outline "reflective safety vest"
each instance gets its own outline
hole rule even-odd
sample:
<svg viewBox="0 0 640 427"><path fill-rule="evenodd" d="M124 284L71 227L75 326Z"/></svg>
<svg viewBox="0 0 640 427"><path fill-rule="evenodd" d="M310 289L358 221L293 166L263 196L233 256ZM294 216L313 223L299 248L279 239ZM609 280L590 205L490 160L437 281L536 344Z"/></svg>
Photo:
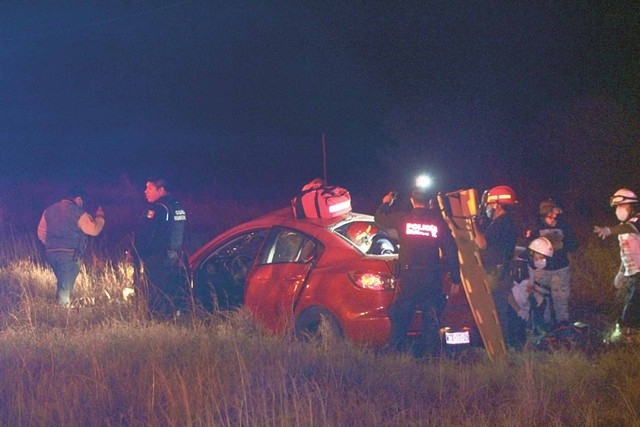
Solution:
<svg viewBox="0 0 640 427"><path fill-rule="evenodd" d="M625 268L624 276L631 276L639 272L640 272L640 234L636 233L627 233L618 235L620 250L621 260Z"/></svg>

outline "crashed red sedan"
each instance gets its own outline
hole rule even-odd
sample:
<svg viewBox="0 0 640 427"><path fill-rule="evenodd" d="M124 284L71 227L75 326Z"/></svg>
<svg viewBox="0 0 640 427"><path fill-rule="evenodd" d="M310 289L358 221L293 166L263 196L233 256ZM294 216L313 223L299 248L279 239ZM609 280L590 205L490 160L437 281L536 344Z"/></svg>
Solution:
<svg viewBox="0 0 640 427"><path fill-rule="evenodd" d="M380 348L387 342L390 326L387 310L394 298L397 287L395 275L398 252L397 242L375 223L372 216L350 212L333 218L309 219L296 219L289 208L285 208L236 226L212 239L191 256L189 260L194 297L203 307L210 311L229 309L245 306L252 314L255 320L267 330L274 333L292 331L297 335L316 334L323 320L332 333L374 348Z"/></svg>

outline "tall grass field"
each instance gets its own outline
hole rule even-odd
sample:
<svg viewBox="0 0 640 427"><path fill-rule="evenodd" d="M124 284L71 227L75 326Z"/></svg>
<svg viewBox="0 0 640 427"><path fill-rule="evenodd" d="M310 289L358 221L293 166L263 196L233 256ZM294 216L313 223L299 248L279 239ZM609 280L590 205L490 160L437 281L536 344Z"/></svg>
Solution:
<svg viewBox="0 0 640 427"><path fill-rule="evenodd" d="M44 260L34 232L41 209L60 198L52 190L0 211L2 226L0 264L0 426L527 426L640 426L640 345L598 345L584 349L542 351L532 348L510 353L507 362L491 362L482 348L458 356L416 360L408 355L378 352L329 336L310 342L300 342L287 335L275 336L264 334L245 311L184 316L171 321L149 320L125 294L132 285L132 269L122 254L143 196L121 190L119 198L103 197L108 223L103 234L92 241L75 288L73 307L67 309L55 305L55 277ZM580 231L581 249L573 255L572 314L604 336L611 328L621 307L621 296L616 295L611 281L619 261L616 242L600 242L586 229ZM224 200L184 197L183 202L191 216L188 241L191 251L225 228L272 209Z"/></svg>

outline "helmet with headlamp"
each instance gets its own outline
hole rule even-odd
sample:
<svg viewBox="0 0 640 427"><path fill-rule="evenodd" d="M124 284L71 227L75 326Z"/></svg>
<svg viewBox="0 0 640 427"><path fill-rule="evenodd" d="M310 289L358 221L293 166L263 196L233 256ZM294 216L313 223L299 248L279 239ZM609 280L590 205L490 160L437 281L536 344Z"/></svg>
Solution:
<svg viewBox="0 0 640 427"><path fill-rule="evenodd" d="M617 206L621 204L629 204L638 203L638 198L636 194L632 191L626 188L618 189L610 199L610 206L613 207Z"/></svg>

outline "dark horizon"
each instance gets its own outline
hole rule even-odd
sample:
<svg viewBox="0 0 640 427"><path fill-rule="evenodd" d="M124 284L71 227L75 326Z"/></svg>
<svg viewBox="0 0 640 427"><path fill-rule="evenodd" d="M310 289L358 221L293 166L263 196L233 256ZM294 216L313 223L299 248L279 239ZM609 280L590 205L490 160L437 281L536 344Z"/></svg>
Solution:
<svg viewBox="0 0 640 427"><path fill-rule="evenodd" d="M165 175L184 191L212 188L241 199L289 197L310 179L324 176L322 138L325 134L327 179L365 197L377 197L390 189L407 190L417 173L430 173L441 191L473 186L481 191L496 184L509 183L524 197L551 196L578 199L577 193L588 188L599 201L619 186L639 187L635 172L640 154L640 31L640 7L634 2L595 4L536 3L532 4L451 2L443 5L376 2L359 8L342 2L261 4L243 1L226 4L168 1L107 4L70 3L53 8L44 2L34 5L10 0L0 5L0 60L4 63L0 86L3 96L0 118L2 181L8 183L85 181L107 186L125 179L139 185L148 175Z"/></svg>

